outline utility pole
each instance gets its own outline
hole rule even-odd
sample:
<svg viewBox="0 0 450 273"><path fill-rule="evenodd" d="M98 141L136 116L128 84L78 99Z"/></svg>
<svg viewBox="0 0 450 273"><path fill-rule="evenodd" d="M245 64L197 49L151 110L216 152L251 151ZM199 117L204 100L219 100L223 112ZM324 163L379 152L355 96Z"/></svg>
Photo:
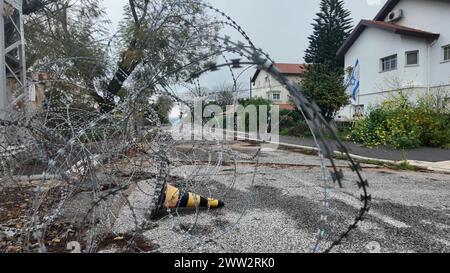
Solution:
<svg viewBox="0 0 450 273"><path fill-rule="evenodd" d="M28 110L28 90L26 80L25 45L23 15L22 9L23 0L0 0L0 119L5 120L10 120L13 116L19 112L23 112ZM0 132L0 145L6 147L12 144L18 139L17 132L9 130Z"/></svg>
<svg viewBox="0 0 450 273"><path fill-rule="evenodd" d="M28 91L26 80L25 45L23 21L22 0L0 0L0 87L0 118L8 118L16 110L25 111L25 104L22 102L27 101L26 95Z"/></svg>

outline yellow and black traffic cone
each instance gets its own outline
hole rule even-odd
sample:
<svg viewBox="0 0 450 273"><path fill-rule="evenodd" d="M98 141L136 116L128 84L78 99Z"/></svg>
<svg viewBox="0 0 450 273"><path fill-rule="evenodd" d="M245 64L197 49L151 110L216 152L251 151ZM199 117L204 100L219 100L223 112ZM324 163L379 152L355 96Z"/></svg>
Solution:
<svg viewBox="0 0 450 273"><path fill-rule="evenodd" d="M221 208L225 205L222 201L210 198L206 198L196 194L189 192L185 192L182 196L180 190L172 185L167 183L167 186L165 196L165 200L163 204L166 208L172 209L183 208Z"/></svg>

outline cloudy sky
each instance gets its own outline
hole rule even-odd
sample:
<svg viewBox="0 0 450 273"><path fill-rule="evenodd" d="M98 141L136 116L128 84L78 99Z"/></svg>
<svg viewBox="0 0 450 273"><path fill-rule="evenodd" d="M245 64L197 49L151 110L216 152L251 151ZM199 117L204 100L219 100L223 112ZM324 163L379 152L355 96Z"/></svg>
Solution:
<svg viewBox="0 0 450 273"><path fill-rule="evenodd" d="M220 9L229 15L241 25L256 45L268 53L276 62L303 63L304 52L309 44L308 37L312 32L311 24L319 8L320 0L208 0L212 5ZM362 19L372 19L387 0L344 0L346 8L351 11L355 26ZM122 17L123 6L127 4L128 0L103 0L108 16L112 23L111 29L112 33ZM230 83L230 78L226 71L222 70L201 79L201 85L215 91L215 86ZM244 87L248 85L248 79L254 74L254 68L243 74L240 80ZM176 106L171 113L171 117L178 117L180 110ZM236 39L234 33L224 33Z"/></svg>
<svg viewBox="0 0 450 273"><path fill-rule="evenodd" d="M304 51L308 46L308 42L307 38L312 32L311 24L316 14L319 10L319 6L320 0L209 0L210 3L231 16L241 25L258 47L262 48L274 58L276 62L303 62ZM344 0L346 8L351 10L355 25L362 19L372 19L386 0ZM113 29L117 23L122 17L123 6L129 1L125 0L104 0L104 6L106 7L108 15L113 24L111 28Z"/></svg>

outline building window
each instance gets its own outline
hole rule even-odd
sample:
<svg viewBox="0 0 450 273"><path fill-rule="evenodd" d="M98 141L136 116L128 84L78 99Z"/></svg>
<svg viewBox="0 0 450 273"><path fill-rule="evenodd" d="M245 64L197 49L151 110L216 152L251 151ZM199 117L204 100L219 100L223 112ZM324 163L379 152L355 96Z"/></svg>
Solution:
<svg viewBox="0 0 450 273"><path fill-rule="evenodd" d="M446 45L448 46L444 46L443 49L443 60L446 61L450 61L450 45Z"/></svg>
<svg viewBox="0 0 450 273"><path fill-rule="evenodd" d="M279 93L276 93L272 94L272 100L275 101L280 101L281 99L281 94Z"/></svg>
<svg viewBox="0 0 450 273"><path fill-rule="evenodd" d="M444 100L444 107L445 109L450 111L450 97L445 99Z"/></svg>
<svg viewBox="0 0 450 273"><path fill-rule="evenodd" d="M411 66L418 65L419 63L419 51L409 51L411 52L406 52L406 66Z"/></svg>
<svg viewBox="0 0 450 273"><path fill-rule="evenodd" d="M381 59L381 71L384 72L395 70L397 69L397 54L395 55L389 56Z"/></svg>
<svg viewBox="0 0 450 273"><path fill-rule="evenodd" d="M353 118L360 118L364 117L365 109L365 105L354 105L354 113Z"/></svg>

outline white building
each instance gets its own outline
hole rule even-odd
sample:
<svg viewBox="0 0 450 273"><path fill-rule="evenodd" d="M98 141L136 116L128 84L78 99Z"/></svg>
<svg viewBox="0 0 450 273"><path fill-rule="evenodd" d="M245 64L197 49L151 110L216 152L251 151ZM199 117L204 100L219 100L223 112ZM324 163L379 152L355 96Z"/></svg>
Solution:
<svg viewBox="0 0 450 273"><path fill-rule="evenodd" d="M257 70L253 77L251 81L253 85L252 92L252 97L256 98L257 97L267 99L273 102L273 104L280 106L280 109L293 109L294 107L291 102L291 97L288 90L283 86L269 74L263 70ZM288 79L294 83L300 84L303 76L306 70L306 65L302 64L275 63L275 65L281 73L285 75Z"/></svg>
<svg viewBox="0 0 450 273"><path fill-rule="evenodd" d="M367 110L370 105L375 105L390 97L398 90L404 90L412 99L421 94L443 90L450 90L450 0L388 0L381 10L373 20L362 20L339 50L337 54L339 59L343 62L346 68L352 67L359 59L359 69L360 91L355 100L352 101L352 107L348 107L342 111L341 115L351 118L360 111Z"/></svg>

